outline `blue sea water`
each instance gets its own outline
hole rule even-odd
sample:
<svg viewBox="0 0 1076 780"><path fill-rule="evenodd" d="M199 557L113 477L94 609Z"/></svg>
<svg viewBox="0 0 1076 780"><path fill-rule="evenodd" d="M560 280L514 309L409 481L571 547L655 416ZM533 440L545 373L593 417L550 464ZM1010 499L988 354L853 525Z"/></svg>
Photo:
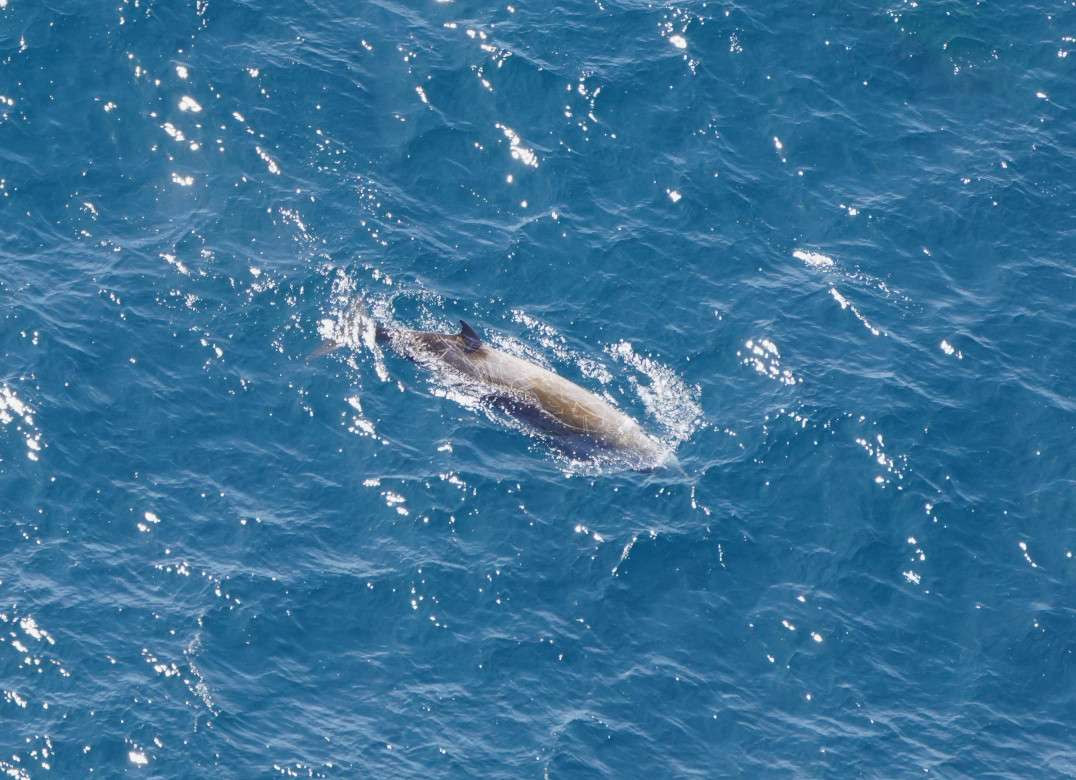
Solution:
<svg viewBox="0 0 1076 780"><path fill-rule="evenodd" d="M731 3L234 0L79 2L0 0L0 771L13 778L102 777L1066 777L1076 775L1076 345L1076 80L1076 8L1064 2ZM392 325L453 332L465 318L499 348L548 367L610 400L676 451L684 474L574 462L436 374L363 344L307 361L357 295Z"/></svg>

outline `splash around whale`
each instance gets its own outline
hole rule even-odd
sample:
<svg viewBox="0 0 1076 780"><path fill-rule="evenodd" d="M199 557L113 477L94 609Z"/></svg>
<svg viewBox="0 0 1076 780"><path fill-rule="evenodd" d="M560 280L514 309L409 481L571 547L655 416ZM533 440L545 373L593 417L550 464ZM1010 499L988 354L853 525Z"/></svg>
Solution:
<svg viewBox="0 0 1076 780"><path fill-rule="evenodd" d="M387 327L369 317L362 299L357 297L331 336L309 358L315 358L347 344L362 343L371 348L377 343L388 345L392 351L434 372L468 383L477 389L484 402L523 422L551 446L577 459L600 462L642 471L669 468L679 470L679 463L672 450L650 435L633 419L596 394L545 368L494 348L483 342L473 327L461 320L461 332L452 334Z"/></svg>

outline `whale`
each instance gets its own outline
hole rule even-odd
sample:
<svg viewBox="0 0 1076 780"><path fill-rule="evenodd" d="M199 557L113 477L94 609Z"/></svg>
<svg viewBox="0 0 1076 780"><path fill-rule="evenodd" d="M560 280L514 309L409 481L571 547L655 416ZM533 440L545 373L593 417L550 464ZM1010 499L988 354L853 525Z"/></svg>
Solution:
<svg viewBox="0 0 1076 780"><path fill-rule="evenodd" d="M454 334L389 327L370 318L360 297L355 300L333 335L311 354L311 358L330 352L347 343L358 341L372 347L374 342L386 345L394 352L432 371L458 379L477 388L484 402L526 423L551 445L573 457L585 460L619 462L639 472L678 467L678 462L672 450L647 433L637 421L594 393L548 369L490 346L470 324L460 319L460 331Z"/></svg>

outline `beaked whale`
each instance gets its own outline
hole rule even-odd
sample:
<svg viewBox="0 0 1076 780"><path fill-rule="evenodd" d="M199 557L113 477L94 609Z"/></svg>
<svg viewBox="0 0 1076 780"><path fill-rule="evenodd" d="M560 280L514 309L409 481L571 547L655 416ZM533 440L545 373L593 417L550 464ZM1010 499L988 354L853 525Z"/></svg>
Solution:
<svg viewBox="0 0 1076 780"><path fill-rule="evenodd" d="M472 326L460 319L461 329L457 334L389 328L372 320L367 314L362 298L357 298L336 333L342 338L329 338L310 357L327 353L358 337L372 347L371 341L386 344L395 352L434 371L446 368L462 379L477 384L484 392L484 400L537 428L552 445L574 455L589 458L609 457L639 471L679 465L674 453L645 432L635 420L595 394L547 369L486 345Z"/></svg>

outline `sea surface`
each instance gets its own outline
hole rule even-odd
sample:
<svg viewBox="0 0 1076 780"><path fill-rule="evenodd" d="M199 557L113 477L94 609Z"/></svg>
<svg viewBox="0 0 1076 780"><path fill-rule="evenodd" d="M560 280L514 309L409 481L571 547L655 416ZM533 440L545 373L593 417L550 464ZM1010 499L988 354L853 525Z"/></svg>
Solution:
<svg viewBox="0 0 1076 780"><path fill-rule="evenodd" d="M1076 7L1072 2L725 2L390 0L0 0L0 774L12 778L657 778L1056 778L1076 776ZM446 375L355 337L333 354L307 357L342 328L356 297L386 326L455 333L465 319L493 346L551 369L615 404L677 455L680 470L574 458Z"/></svg>

